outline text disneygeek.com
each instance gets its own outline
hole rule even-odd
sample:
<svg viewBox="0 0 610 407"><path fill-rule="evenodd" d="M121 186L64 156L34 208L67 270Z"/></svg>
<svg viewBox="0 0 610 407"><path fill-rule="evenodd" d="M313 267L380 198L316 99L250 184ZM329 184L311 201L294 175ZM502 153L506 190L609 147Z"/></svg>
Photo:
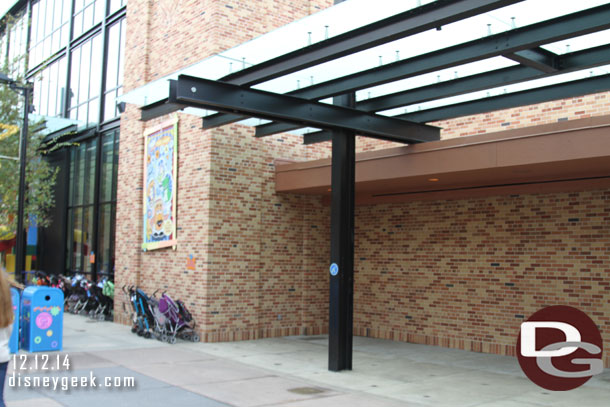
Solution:
<svg viewBox="0 0 610 407"><path fill-rule="evenodd" d="M23 376L19 373L14 373L7 375L7 380L9 387L18 388L44 388L48 389L66 391L79 388L134 388L136 385L134 377L106 377L98 378L91 371L88 376L62 376L58 377L44 376Z"/></svg>
<svg viewBox="0 0 610 407"><path fill-rule="evenodd" d="M21 354L13 356L12 361L13 372L7 374L6 380L9 387L30 389L41 388L65 391L81 388L135 388L136 384L135 377L129 376L122 377L114 376L96 377L92 371L81 376L71 375L64 375L71 370L71 361L69 355L63 355L57 354L53 355L43 354L29 355ZM48 373L40 375L31 375L27 373ZM49 375L50 372L58 373L59 376Z"/></svg>

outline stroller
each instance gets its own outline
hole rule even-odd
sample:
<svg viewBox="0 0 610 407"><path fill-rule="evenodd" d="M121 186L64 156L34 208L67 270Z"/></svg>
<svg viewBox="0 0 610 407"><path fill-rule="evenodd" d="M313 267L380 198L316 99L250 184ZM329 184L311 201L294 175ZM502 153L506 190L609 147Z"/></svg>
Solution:
<svg viewBox="0 0 610 407"><path fill-rule="evenodd" d="M159 340L173 344L176 342L176 337L198 343L200 339L195 330L195 322L183 303L180 301L175 302L171 297L164 292L158 302L156 310L157 313L156 318L160 331Z"/></svg>
<svg viewBox="0 0 610 407"><path fill-rule="evenodd" d="M96 319L100 321L104 321L111 312L112 308L112 300L108 297L103 294L103 289L98 285L92 285L89 287L90 299L87 309L89 317L92 319Z"/></svg>
<svg viewBox="0 0 610 407"><path fill-rule="evenodd" d="M151 325L154 329L156 322L153 313L150 307L151 298L142 290L131 285L127 290L124 285L123 290L128 297L132 307L132 326L131 331L139 336L142 336L146 338L151 338L152 336Z"/></svg>
<svg viewBox="0 0 610 407"><path fill-rule="evenodd" d="M88 304L90 295L88 291L88 286L89 284L82 274L76 274L72 279L69 285L65 285L65 303L68 312L75 314L83 313Z"/></svg>

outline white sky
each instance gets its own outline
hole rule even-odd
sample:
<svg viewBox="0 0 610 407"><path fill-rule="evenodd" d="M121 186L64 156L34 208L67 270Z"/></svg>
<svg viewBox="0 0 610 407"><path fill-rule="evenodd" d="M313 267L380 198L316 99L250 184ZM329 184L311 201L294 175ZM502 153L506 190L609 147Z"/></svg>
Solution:
<svg viewBox="0 0 610 407"><path fill-rule="evenodd" d="M1 0L0 3L0 18L4 17L4 15L19 1L17 0Z"/></svg>

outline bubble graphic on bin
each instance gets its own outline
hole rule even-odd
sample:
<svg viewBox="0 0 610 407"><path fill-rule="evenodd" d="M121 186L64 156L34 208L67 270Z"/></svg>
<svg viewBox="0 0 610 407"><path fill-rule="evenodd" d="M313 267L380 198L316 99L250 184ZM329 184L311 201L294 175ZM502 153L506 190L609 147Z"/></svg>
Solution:
<svg viewBox="0 0 610 407"><path fill-rule="evenodd" d="M20 291L14 288L11 288L11 294L14 317L13 328L11 336L9 342L9 353L17 353L19 348L19 331L20 309Z"/></svg>
<svg viewBox="0 0 610 407"><path fill-rule="evenodd" d="M22 294L21 307L22 316L21 321L21 347L31 352L50 351L58 351L62 349L63 324L63 312L64 296L62 291L57 288L38 286L26 287Z"/></svg>

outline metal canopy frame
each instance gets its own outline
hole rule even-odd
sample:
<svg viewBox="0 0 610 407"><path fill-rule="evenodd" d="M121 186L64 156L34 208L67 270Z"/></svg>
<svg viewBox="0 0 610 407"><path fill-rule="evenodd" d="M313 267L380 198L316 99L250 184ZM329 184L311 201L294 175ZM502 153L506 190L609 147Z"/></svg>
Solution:
<svg viewBox="0 0 610 407"><path fill-rule="evenodd" d="M331 265L329 315L329 368L332 372L352 368L352 357L355 135L408 143L426 142L439 139L439 129L425 124L434 121L610 90L610 74L575 80L566 80L561 83L388 117L378 113L391 109L432 101L441 101L447 98L584 70L610 64L610 44L559 55L542 48L546 44L610 29L610 3L600 6L449 47L323 82L282 94L253 89L252 86L376 46L432 29L440 30L445 25L516 3L524 0L439 0L230 74L215 81L184 75L170 82L168 97L158 102L142 107L142 120L147 120L190 107L209 109L220 112L203 118L203 128L211 128L255 117L272 121L256 127L256 136L261 137L306 127L323 129L303 136L305 144L332 140ZM354 92L380 85L494 57L501 57L515 61L517 65L393 93L356 102ZM319 102L333 96L333 105Z"/></svg>
<svg viewBox="0 0 610 407"><path fill-rule="evenodd" d="M185 75L180 75L178 80L169 82L177 104L229 111L261 118L278 119L334 130L356 132L363 135L384 140L412 143L440 140L440 128L369 113L365 113L349 107L336 106L285 95L279 95L273 93Z"/></svg>

